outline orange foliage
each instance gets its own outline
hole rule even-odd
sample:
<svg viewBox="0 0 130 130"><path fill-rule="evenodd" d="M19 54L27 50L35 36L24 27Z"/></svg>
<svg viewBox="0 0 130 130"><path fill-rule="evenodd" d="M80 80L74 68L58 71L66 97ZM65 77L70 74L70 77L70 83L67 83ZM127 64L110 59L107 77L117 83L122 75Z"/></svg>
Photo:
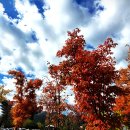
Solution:
<svg viewBox="0 0 130 130"><path fill-rule="evenodd" d="M129 125L126 123L130 122L130 49L129 47L128 58L128 67L124 69L121 69L120 72L120 77L116 82L117 85L123 89L125 94L121 96L118 96L116 100L116 105L115 103L114 111L120 114L121 116L122 114L123 119L121 120L125 123L123 124Z"/></svg>
<svg viewBox="0 0 130 130"><path fill-rule="evenodd" d="M15 104L12 109L11 111L12 115L13 123L16 127L21 127L24 121L28 118L32 118L35 113L37 110L36 93L35 94L36 89L39 89L42 84L42 80L38 79L32 80L27 81L27 80L22 72L13 70L12 70L8 72L10 73L9 74L13 76L16 80L15 84L16 86L16 94L15 94L13 99L14 99Z"/></svg>

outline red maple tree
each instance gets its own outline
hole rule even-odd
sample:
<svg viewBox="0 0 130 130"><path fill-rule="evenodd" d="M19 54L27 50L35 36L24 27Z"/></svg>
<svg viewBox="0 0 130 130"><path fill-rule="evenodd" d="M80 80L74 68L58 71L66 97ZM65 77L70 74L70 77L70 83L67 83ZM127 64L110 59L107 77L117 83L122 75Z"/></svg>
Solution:
<svg viewBox="0 0 130 130"><path fill-rule="evenodd" d="M63 97L63 92L65 89L63 85L60 85L55 82L48 82L46 86L43 88L43 92L41 97L40 100L40 105L44 107L42 108L45 109L47 113L46 120L46 125L48 125L52 124L56 127L58 128L62 126L63 116L62 112L66 110L66 106L65 97Z"/></svg>
<svg viewBox="0 0 130 130"><path fill-rule="evenodd" d="M84 37L81 35L79 35L80 30L76 29L72 32L68 32L69 38L65 41L65 45L62 49L57 52L57 56L60 57L64 57L64 60L57 65L50 65L49 70L49 72L54 79L55 75L59 81L60 84L65 85L72 85L74 93L75 93L76 103L80 111L84 113L82 117L84 118L87 123L87 125L86 129L89 130L94 129L99 130L97 129L107 130L110 128L115 129L115 128L120 126L120 121L113 112L113 105L115 101L115 96L121 93L121 89L114 84L115 80L118 76L118 71L115 70L115 62L113 58L111 56L112 52L111 49L116 47L117 44L113 42L114 41L110 38L109 38L101 45L96 49L91 51L89 51L85 49L86 43Z"/></svg>
<svg viewBox="0 0 130 130"><path fill-rule="evenodd" d="M9 74L13 76L16 81L15 84L16 89L16 93L13 98L15 103L13 107L12 108L11 112L13 121L13 124L17 127L21 127L24 121L28 118L33 118L33 115L36 113L37 109L36 95L35 91L40 88L40 87L42 84L42 80L39 79L29 80L26 79L24 74L22 72L14 70L10 70L12 71L9 71Z"/></svg>

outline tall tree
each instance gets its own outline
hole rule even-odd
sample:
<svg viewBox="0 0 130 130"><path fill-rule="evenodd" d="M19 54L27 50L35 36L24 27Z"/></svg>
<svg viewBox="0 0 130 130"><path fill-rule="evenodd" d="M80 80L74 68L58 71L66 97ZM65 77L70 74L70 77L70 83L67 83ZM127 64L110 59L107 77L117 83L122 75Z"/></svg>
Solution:
<svg viewBox="0 0 130 130"><path fill-rule="evenodd" d="M24 121L28 118L33 118L33 117L37 110L36 93L35 91L40 88L40 87L42 84L42 80L39 79L29 80L26 79L24 74L23 73L19 71L18 71L13 70L9 71L9 74L13 76L14 76L15 80L16 80L15 85L16 89L16 93L13 98L15 102L15 105L13 107L11 111L12 115L13 123L16 127L21 127Z"/></svg>
<svg viewBox="0 0 130 130"><path fill-rule="evenodd" d="M129 46L128 56L128 60L127 58L128 63L128 67L124 69L123 68L119 71L120 75L120 77L117 81L116 79L116 84L120 87L125 91L125 94L121 96L118 96L116 99L116 103L114 109L114 111L120 115L121 115L122 119L122 123L123 123L129 127L130 129L130 48Z"/></svg>
<svg viewBox="0 0 130 130"><path fill-rule="evenodd" d="M75 94L77 106L80 106L80 111L84 112L83 118L84 118L87 123L87 128L85 128L89 130L94 129L105 129L103 130L107 129L108 130L111 126L113 130L114 128L120 126L120 123L114 114L112 110L114 102L115 102L115 96L121 92L120 88L119 88L115 85L114 84L115 79L118 77L118 73L115 69L115 62L113 58L111 56L112 52L111 49L116 47L117 44L113 42L114 41L110 38L109 38L105 41L103 45L98 46L98 48L94 50L91 51L85 50L86 43L83 36L79 35L80 29L76 29L72 32L68 32L68 34L69 38L65 41L65 45L62 49L57 52L57 56L60 57L64 57L64 60L57 65L50 65L49 70L50 73L52 77L58 76L57 77L60 82L59 83L63 85L71 85L73 86L73 90Z"/></svg>

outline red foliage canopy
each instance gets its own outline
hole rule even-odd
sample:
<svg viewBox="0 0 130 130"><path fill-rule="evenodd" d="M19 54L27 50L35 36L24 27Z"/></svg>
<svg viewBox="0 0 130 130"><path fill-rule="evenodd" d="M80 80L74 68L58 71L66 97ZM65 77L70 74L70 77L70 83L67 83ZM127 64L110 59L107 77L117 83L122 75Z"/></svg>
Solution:
<svg viewBox="0 0 130 130"><path fill-rule="evenodd" d="M94 50L90 51L84 49L86 44L83 36L78 34L80 31L79 29L75 29L72 33L68 31L69 38L65 41L65 45L62 49L57 52L57 56L60 57L65 57L65 60L64 60L57 65L50 65L49 70L50 73L53 78L56 76L59 81L60 84L65 85L71 85L74 87L73 90L75 94L76 100L77 105L81 112L84 112L83 118L84 118L87 123L88 121L87 129L96 129L100 128L105 129L109 129L110 127L115 128L116 126L120 126L120 123L114 114L112 110L114 102L115 102L115 96L121 93L121 89L114 85L114 81L118 76L118 71L115 70L115 62L111 56L112 52L111 49L116 47L117 44L113 42L114 41L110 38L109 38L105 41L103 45L98 46L98 48Z"/></svg>

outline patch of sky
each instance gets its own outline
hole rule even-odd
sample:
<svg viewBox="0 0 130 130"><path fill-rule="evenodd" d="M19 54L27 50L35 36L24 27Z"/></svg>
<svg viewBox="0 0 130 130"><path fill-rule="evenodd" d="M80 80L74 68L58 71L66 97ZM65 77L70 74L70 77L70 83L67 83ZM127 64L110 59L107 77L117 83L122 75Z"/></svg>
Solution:
<svg viewBox="0 0 130 130"><path fill-rule="evenodd" d="M14 69L23 73L25 73L23 69L22 70L22 66L21 68L20 66Z"/></svg>
<svg viewBox="0 0 130 130"><path fill-rule="evenodd" d="M25 78L34 79L35 77L36 76L30 73L26 73L22 68L23 67L17 67L16 70L21 72L27 77Z"/></svg>
<svg viewBox="0 0 130 130"><path fill-rule="evenodd" d="M26 43L29 44L27 43L32 43L36 42L34 43L38 42L38 39L36 35L36 32L32 30L32 32L30 34L30 39L26 39Z"/></svg>
<svg viewBox="0 0 130 130"><path fill-rule="evenodd" d="M92 50L96 49L89 43L88 42L85 46L85 49Z"/></svg>
<svg viewBox="0 0 130 130"><path fill-rule="evenodd" d="M103 11L104 9L104 7L102 6L98 6L98 10L99 10Z"/></svg>
<svg viewBox="0 0 130 130"><path fill-rule="evenodd" d="M95 5L95 1L97 0L74 0L74 2L75 2L79 5L84 6L82 7L88 8L88 12L93 15L94 13L95 15L96 11L100 11L98 10L103 11L104 9L104 7L100 5L99 5L98 1ZM99 1L100 1L101 0L99 0Z"/></svg>
<svg viewBox="0 0 130 130"><path fill-rule="evenodd" d="M73 112L70 110L66 110L62 112L62 114L67 116L70 112Z"/></svg>
<svg viewBox="0 0 130 130"><path fill-rule="evenodd" d="M15 0L0 0L0 2L3 6L5 10L4 13L6 13L8 16L9 17L13 19L19 19L18 15L19 15L15 7Z"/></svg>
<svg viewBox="0 0 130 130"><path fill-rule="evenodd" d="M119 33L113 33L109 36L113 38L120 39L121 38L121 34Z"/></svg>
<svg viewBox="0 0 130 130"><path fill-rule="evenodd" d="M3 83L2 79L7 78L11 78L13 77L7 74L4 74L0 73L0 84L4 84Z"/></svg>
<svg viewBox="0 0 130 130"><path fill-rule="evenodd" d="M9 22L10 25L13 26L13 22Z"/></svg>
<svg viewBox="0 0 130 130"><path fill-rule="evenodd" d="M36 78L34 77L36 76L30 73L29 73L25 75L27 76L25 77L32 79Z"/></svg>
<svg viewBox="0 0 130 130"><path fill-rule="evenodd" d="M36 32L34 31L33 30L31 36L34 42L37 42L38 40L37 35L36 37Z"/></svg>
<svg viewBox="0 0 130 130"><path fill-rule="evenodd" d="M17 19L14 19L16 20L12 22L11 20L9 23L9 25L14 26L16 25L14 24L18 24L20 19L21 18Z"/></svg>
<svg viewBox="0 0 130 130"><path fill-rule="evenodd" d="M43 8L44 4L43 0L30 0L28 1L32 4L35 4L38 9L39 13L43 16L44 10Z"/></svg>

